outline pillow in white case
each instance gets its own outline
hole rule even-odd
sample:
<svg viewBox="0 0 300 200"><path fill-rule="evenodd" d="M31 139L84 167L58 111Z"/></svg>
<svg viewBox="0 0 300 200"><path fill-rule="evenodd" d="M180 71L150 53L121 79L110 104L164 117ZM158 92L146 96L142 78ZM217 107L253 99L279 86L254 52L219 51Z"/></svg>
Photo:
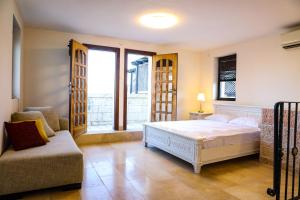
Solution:
<svg viewBox="0 0 300 200"><path fill-rule="evenodd" d="M222 114L215 114L211 115L205 118L207 120L217 121L227 123L231 120L229 119L232 119L232 117L228 115Z"/></svg>
<svg viewBox="0 0 300 200"><path fill-rule="evenodd" d="M254 118L250 117L240 117L233 119L228 122L231 124L242 125L254 127L258 127L258 120Z"/></svg>

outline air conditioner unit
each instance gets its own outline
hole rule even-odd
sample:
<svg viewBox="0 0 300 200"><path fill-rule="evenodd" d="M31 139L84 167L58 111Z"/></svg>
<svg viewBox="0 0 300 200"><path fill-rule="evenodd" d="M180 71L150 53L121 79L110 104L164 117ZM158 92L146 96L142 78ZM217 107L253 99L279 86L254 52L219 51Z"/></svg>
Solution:
<svg viewBox="0 0 300 200"><path fill-rule="evenodd" d="M285 49L289 49L293 48L300 47L300 27L299 29L288 32L281 35L282 45L283 48Z"/></svg>

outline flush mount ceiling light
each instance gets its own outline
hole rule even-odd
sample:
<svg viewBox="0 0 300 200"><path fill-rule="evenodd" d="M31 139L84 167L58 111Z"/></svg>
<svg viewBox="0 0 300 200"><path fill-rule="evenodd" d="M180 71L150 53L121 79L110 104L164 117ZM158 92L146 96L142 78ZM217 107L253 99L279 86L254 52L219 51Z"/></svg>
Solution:
<svg viewBox="0 0 300 200"><path fill-rule="evenodd" d="M178 19L175 15L167 13L149 13L151 14L146 14L142 16L141 16L139 20L141 24L147 27L157 29L164 29L169 28L177 24L178 23Z"/></svg>

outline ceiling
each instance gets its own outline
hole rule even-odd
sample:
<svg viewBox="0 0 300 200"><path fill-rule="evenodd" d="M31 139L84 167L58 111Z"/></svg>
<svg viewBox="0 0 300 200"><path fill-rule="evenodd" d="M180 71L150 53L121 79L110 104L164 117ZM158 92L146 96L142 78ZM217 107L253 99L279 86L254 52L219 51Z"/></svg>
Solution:
<svg viewBox="0 0 300 200"><path fill-rule="evenodd" d="M106 36L158 44L179 45L185 48L198 49L203 49L212 48L242 41L270 34L281 32L287 27L300 22L300 0L17 0L18 5L26 25L31 26L61 31ZM178 16L180 20L179 24L172 28L162 30L150 29L140 25L137 18L141 15L153 11L165 11L170 12Z"/></svg>

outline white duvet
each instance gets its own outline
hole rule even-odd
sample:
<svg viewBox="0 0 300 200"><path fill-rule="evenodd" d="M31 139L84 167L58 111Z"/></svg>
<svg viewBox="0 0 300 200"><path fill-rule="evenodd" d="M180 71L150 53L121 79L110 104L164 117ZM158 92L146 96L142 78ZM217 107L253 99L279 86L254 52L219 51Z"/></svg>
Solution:
<svg viewBox="0 0 300 200"><path fill-rule="evenodd" d="M163 130L179 135L197 140L201 140L205 146L216 146L230 144L242 143L246 143L255 141L259 141L260 135L260 129L258 128L248 126L238 125L221 122L209 120L189 120L185 121L176 121L160 122L156 122L146 123L145 125Z"/></svg>

